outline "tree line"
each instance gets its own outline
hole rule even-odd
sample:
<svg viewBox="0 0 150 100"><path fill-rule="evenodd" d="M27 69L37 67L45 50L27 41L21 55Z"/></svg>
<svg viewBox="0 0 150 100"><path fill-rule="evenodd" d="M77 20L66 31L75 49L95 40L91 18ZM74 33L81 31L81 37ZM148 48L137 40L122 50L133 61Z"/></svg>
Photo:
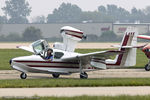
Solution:
<svg viewBox="0 0 150 100"><path fill-rule="evenodd" d="M2 34L1 36L0 34L0 41L8 41L6 42L11 41L34 41L40 39L42 39L43 38L42 33L42 31L38 28L36 28L32 26L31 27L27 27L21 34L15 33L11 33L7 35Z"/></svg>
<svg viewBox="0 0 150 100"><path fill-rule="evenodd" d="M150 21L150 6L148 6L144 9L138 9L134 7L129 11L121 7L119 7L116 5L111 4L106 6L101 5L94 11L83 11L81 8L74 4L68 3L62 3L59 7L59 8L54 9L52 13L51 13L46 16L38 16L34 18L33 18L31 23L84 23L91 22L89 23L100 22L112 22L131 23L139 22L144 23L149 23ZM1 8L5 15L3 16L0 15L0 23L7 24L7 23L12 24L24 24L29 23L29 20L26 18L29 17L31 12L32 12L32 9L28 2L25 0L6 0L5 3L7 5Z"/></svg>
<svg viewBox="0 0 150 100"><path fill-rule="evenodd" d="M0 37L0 43L1 41L6 42L6 41L9 42L16 41L14 42L22 41L26 41L24 42L29 41L27 42L31 41L35 41L39 39L44 39L50 42L62 42L63 40L63 38L61 37L50 37L46 38L48 37L44 38L42 35L42 31L40 29L33 26L32 26L25 28L25 29L21 34L15 33L11 33L7 35L1 34ZM119 42L121 41L123 37L121 36L116 35L113 31L104 31L106 32L101 32L103 33L99 36L98 36L94 34L88 34L86 39L83 39L82 42ZM137 40L140 42L148 42L148 40ZM146 35L150 35L150 33L146 33Z"/></svg>

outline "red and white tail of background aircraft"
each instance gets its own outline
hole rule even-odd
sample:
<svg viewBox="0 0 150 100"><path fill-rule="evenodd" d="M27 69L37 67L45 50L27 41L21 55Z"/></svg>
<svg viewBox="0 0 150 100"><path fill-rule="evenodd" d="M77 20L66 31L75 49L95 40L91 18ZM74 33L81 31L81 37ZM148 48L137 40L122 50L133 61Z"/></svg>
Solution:
<svg viewBox="0 0 150 100"><path fill-rule="evenodd" d="M145 65L145 69L146 71L150 71L150 45L147 44L141 47L143 52L144 52L147 57L149 60L148 64ZM143 39L150 40L150 36L144 35L139 35L136 37Z"/></svg>
<svg viewBox="0 0 150 100"><path fill-rule="evenodd" d="M37 73L45 73L52 74L53 78L57 78L61 75L68 75L74 73L80 73L80 78L88 78L88 74L85 72L103 69L114 68L120 68L124 67L133 66L136 64L136 53L137 37L138 33L136 29L132 27L127 28L122 41L121 44L116 46L119 47L119 50L111 50L101 51L83 54L74 52L75 51L75 47L77 43L78 42L84 38L84 36L83 32L79 30L69 26L66 26L61 28L61 34L63 38L63 43L54 43L53 48L51 48L53 51L52 55L53 55L51 60L44 59L47 57L47 50L50 48L48 44L45 40L39 40L32 43L29 47L25 46L19 46L18 48L28 51L33 53L33 55L14 58L10 60L10 63L11 67L23 73L20 74L21 79L26 79L27 75L26 73L28 72ZM116 56L114 60L108 58L113 55L117 55Z"/></svg>

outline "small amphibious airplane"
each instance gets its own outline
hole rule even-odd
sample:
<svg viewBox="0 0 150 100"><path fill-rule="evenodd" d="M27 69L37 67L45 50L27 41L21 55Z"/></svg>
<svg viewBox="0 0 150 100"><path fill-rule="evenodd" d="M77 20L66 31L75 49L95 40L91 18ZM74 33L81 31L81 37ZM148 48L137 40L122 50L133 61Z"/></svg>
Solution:
<svg viewBox="0 0 150 100"><path fill-rule="evenodd" d="M69 26L65 26L63 27L62 27L60 32L63 38L63 43L54 43L53 48L51 48L45 40L39 40L32 43L29 47L25 46L18 46L18 48L28 51L33 53L33 55L14 58L10 60L10 63L11 67L21 72L20 77L22 79L26 79L27 77L27 72L38 73L45 73L52 74L53 78L57 78L61 75L68 75L74 73L80 73L80 78L88 78L88 74L85 72L103 69L114 68L120 68L124 67L133 66L136 64L136 51L137 37L138 33L136 29L131 27L127 29L122 40L121 45L116 46L114 47L119 47L119 50L111 50L101 51L83 54L74 52L76 44L85 37L85 36L82 31L79 30L75 28ZM109 59L107 59L114 55L116 55L115 60Z"/></svg>
<svg viewBox="0 0 150 100"><path fill-rule="evenodd" d="M147 44L141 47L143 52L144 52L147 57L149 60L148 64L145 65L145 69L146 71L150 71L150 45ZM136 37L143 39L150 40L150 36L144 35L139 35Z"/></svg>

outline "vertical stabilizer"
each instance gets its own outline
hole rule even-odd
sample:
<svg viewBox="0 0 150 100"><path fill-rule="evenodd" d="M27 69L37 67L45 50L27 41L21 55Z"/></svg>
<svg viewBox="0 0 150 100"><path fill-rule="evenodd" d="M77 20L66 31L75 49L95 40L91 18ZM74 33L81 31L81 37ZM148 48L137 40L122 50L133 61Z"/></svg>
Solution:
<svg viewBox="0 0 150 100"><path fill-rule="evenodd" d="M116 62L120 62L120 66L126 66L124 67L133 66L136 64L136 48L133 47L137 45L137 40L138 32L136 28L134 27L128 27L124 35L123 39L121 43L121 47L118 49L125 52L125 53L119 55L117 60L119 60ZM128 46L134 46L129 48L128 47Z"/></svg>
<svg viewBox="0 0 150 100"><path fill-rule="evenodd" d="M119 50L125 52L122 54L120 54L116 56L115 60L111 61L113 60L108 60L108 61L106 60L107 65L113 65L119 67L123 67L134 66L136 63L136 50L135 46L137 45L137 40L138 32L136 28L134 27L128 27L125 33L120 46Z"/></svg>

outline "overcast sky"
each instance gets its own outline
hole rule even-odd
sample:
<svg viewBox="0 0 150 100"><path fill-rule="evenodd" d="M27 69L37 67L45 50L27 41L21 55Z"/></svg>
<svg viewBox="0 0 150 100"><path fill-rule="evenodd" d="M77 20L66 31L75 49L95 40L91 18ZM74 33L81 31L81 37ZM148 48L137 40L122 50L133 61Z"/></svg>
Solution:
<svg viewBox="0 0 150 100"><path fill-rule="evenodd" d="M31 16L30 18L40 15L45 15L46 17L49 13L53 13L51 12L56 8L58 8L61 3L62 5L62 2L70 3L78 5L83 11L92 11L97 10L97 7L101 5L107 6L105 5L110 4L114 4L124 8L128 10L132 9L134 7L142 9L145 8L145 7L150 5L150 0L25 0L28 1L30 5L32 8ZM5 0L0 0L0 8L4 7L5 5ZM3 13L1 9L0 10L0 15L3 15Z"/></svg>

